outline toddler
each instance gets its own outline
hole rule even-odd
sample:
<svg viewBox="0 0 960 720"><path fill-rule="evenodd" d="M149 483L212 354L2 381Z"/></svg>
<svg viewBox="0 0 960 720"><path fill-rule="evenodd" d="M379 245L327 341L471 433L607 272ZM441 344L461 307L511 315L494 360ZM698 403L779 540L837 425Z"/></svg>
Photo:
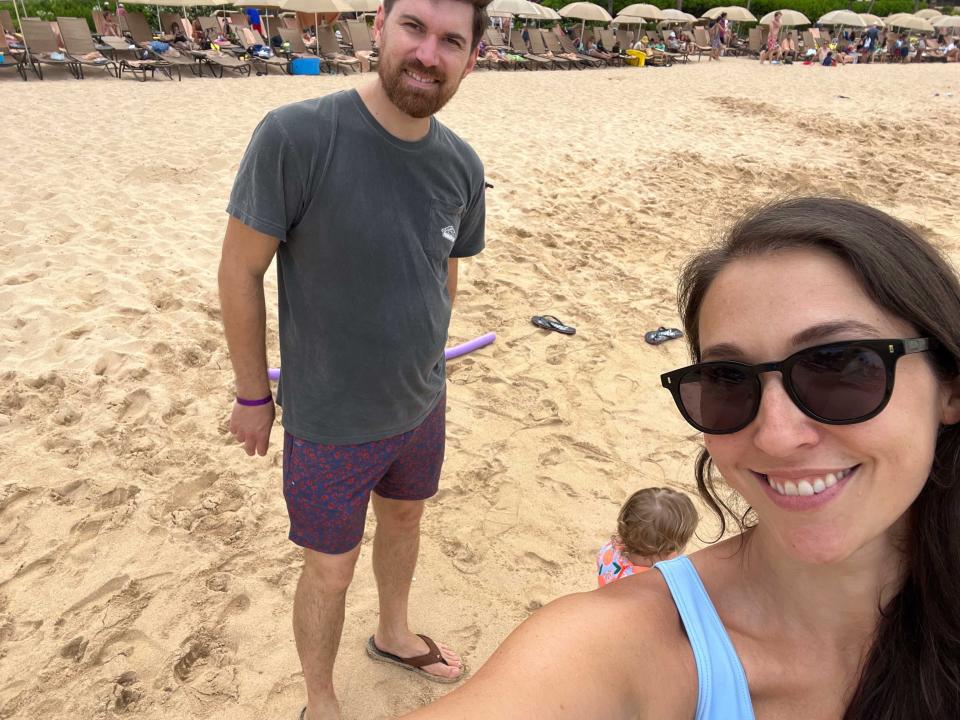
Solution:
<svg viewBox="0 0 960 720"><path fill-rule="evenodd" d="M699 517L691 500L686 494L667 488L654 487L640 490L632 494L621 509L618 518L617 532L600 550L597 557L598 582L601 587L617 579L645 571L661 560L667 560L682 554L696 528Z"/></svg>

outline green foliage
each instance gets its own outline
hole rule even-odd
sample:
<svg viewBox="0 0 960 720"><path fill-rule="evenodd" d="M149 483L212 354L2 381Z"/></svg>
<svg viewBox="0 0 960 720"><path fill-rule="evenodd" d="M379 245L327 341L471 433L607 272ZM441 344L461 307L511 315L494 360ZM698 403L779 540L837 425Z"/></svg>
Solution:
<svg viewBox="0 0 960 720"><path fill-rule="evenodd" d="M97 9L98 4L90 0L25 0L25 4L27 16L36 17L52 21L59 17L81 17L86 19L92 31L94 27L92 19L92 10ZM198 16L211 15L215 12L225 8L230 11L237 10L231 5L195 6L187 8L163 6L162 2L159 6L161 12L172 12L185 13L188 18L193 19ZM143 13L151 27L158 28L157 15L157 5L130 4L125 8L129 11ZM109 7L113 13L116 9L116 0L109 0ZM101 1L99 7L103 7L108 3Z"/></svg>

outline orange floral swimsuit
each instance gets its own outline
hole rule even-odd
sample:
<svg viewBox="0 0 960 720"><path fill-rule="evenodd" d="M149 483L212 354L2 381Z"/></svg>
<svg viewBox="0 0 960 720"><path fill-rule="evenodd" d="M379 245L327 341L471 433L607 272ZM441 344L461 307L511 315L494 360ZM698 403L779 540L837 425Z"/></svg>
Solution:
<svg viewBox="0 0 960 720"><path fill-rule="evenodd" d="M622 545L611 540L602 546L597 556L597 576L599 588L621 578L647 571L649 567L634 564L627 556L626 550Z"/></svg>

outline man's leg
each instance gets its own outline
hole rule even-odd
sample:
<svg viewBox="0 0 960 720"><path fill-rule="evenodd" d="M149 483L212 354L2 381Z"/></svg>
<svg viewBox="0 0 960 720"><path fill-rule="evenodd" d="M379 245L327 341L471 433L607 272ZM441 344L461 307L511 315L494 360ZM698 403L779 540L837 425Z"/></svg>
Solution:
<svg viewBox="0 0 960 720"><path fill-rule="evenodd" d="M374 492L372 496L377 522L373 551L373 567L379 592L380 617L374 640L377 648L404 658L422 655L428 651L426 644L409 629L407 613L410 587L418 555L420 531L420 519L423 512L424 500L397 500L385 498ZM437 663L423 667L426 672L443 677L457 678L462 672L462 661L456 653L441 643L436 643L448 665Z"/></svg>
<svg viewBox="0 0 960 720"><path fill-rule="evenodd" d="M329 555L304 548L305 562L295 593L293 621L295 640L304 675L308 698L306 720L340 720L339 709L333 686L332 672L340 640L344 619L345 597L360 550L360 545L340 555Z"/></svg>

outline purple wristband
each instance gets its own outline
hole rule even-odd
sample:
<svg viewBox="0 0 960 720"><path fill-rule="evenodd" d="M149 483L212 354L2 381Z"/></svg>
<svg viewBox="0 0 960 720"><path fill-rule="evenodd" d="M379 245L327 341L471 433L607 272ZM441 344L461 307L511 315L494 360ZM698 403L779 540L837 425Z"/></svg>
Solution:
<svg viewBox="0 0 960 720"><path fill-rule="evenodd" d="M238 396L235 397L236 401L239 405L251 407L265 405L273 401L273 396L271 394L263 398L254 400L245 399Z"/></svg>

